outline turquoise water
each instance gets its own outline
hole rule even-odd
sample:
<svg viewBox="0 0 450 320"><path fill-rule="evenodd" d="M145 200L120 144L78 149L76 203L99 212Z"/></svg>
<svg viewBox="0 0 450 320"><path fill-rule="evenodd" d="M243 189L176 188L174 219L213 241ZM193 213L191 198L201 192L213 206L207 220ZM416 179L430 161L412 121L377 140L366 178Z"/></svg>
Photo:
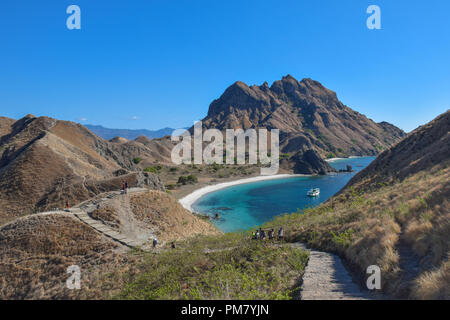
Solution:
<svg viewBox="0 0 450 320"><path fill-rule="evenodd" d="M329 163L336 169L344 169L348 163L353 167L354 173L341 173L334 175L306 177L294 177L255 182L233 186L207 194L193 204L193 209L198 212L214 216L217 212L220 219L212 221L219 229L225 232L231 232L241 230L247 230L271 220L276 216L285 213L295 212L299 209L316 206L325 201L336 193L357 173L373 161L374 157L366 157L362 158L342 159ZM306 195L307 191L314 187L320 188L321 192L318 197L311 198Z"/></svg>

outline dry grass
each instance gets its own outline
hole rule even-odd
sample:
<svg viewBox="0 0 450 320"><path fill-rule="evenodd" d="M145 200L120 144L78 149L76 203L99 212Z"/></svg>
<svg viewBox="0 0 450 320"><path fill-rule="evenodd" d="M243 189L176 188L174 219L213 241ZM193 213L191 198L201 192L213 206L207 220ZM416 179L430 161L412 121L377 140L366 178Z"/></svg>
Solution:
<svg viewBox="0 0 450 320"><path fill-rule="evenodd" d="M115 228L119 228L120 221L118 218L114 208L108 206L101 208L97 209L90 213L91 217L94 219L99 220L103 223Z"/></svg>
<svg viewBox="0 0 450 320"><path fill-rule="evenodd" d="M0 264L0 299L98 299L113 294L119 290L122 284L122 273L132 271L138 259L132 255L124 255L117 252L115 244L107 240L87 226L71 217L59 215L48 215L46 216L37 216L15 222L0 230L0 254L2 258ZM81 290L70 290L66 288L66 281L69 276L66 272L67 267L74 264L79 266L81 270Z"/></svg>
<svg viewBox="0 0 450 320"><path fill-rule="evenodd" d="M418 299L434 299L432 300L441 299L450 300L450 260L447 259L447 261L443 263L441 267L431 271L424 272L415 282L414 293L414 297Z"/></svg>
<svg viewBox="0 0 450 320"><path fill-rule="evenodd" d="M132 196L130 202L131 208L136 219L142 222L155 232L159 240L164 241L170 241L182 239L199 234L204 235L217 235L221 233L210 223L199 218L188 211L181 206L176 199L166 193L159 191L150 190L146 193Z"/></svg>

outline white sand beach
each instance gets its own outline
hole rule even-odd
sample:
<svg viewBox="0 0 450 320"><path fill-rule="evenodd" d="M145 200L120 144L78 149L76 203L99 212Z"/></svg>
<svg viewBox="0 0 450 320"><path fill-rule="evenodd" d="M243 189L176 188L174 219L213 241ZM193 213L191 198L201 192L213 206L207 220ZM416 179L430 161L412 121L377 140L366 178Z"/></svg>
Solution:
<svg viewBox="0 0 450 320"><path fill-rule="evenodd" d="M203 187L195 191L180 199L179 200L180 204L189 211L193 212L192 204L196 202L200 198L206 194L222 189L232 186L242 184L256 182L266 180L278 179L283 178L304 176L306 175L292 174L277 174L279 175L264 176L260 176L248 178L241 179L233 181L216 184Z"/></svg>
<svg viewBox="0 0 450 320"><path fill-rule="evenodd" d="M363 156L350 156L347 158L337 158L337 157L335 158L325 159L326 162L333 162L339 160L348 159L363 158Z"/></svg>
<svg viewBox="0 0 450 320"><path fill-rule="evenodd" d="M333 162L339 160L344 159L346 158L328 158L330 159L325 159L326 162Z"/></svg>

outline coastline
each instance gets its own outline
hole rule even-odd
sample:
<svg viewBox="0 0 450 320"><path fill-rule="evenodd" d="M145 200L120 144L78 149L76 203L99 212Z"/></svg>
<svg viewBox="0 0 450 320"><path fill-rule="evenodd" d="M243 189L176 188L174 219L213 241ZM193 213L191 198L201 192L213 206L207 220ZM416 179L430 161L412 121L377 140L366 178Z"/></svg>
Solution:
<svg viewBox="0 0 450 320"><path fill-rule="evenodd" d="M205 195L209 193L217 191L225 188L237 185L255 182L261 181L285 178L307 176L312 176L314 175L298 174L292 174L285 173L281 174L266 176L255 176L247 178L239 178L235 180L208 185L200 187L196 189L184 196L178 198L178 202L187 210L194 213L192 206L196 201ZM335 158L327 159L324 161L331 162L341 160L359 158L364 158L364 156L351 156L347 158Z"/></svg>
<svg viewBox="0 0 450 320"><path fill-rule="evenodd" d="M285 178L305 176L309 176L310 175L294 174L276 174L278 175L263 176L259 176L248 178L239 179L227 182L220 183L212 185L205 186L201 188L196 190L189 194L178 200L183 207L193 213L192 205L199 199L203 196L209 193L233 186L243 184L261 181Z"/></svg>
<svg viewBox="0 0 450 320"><path fill-rule="evenodd" d="M347 158L335 158L325 159L326 162L334 162L339 160L350 159L363 158L366 156L350 156Z"/></svg>

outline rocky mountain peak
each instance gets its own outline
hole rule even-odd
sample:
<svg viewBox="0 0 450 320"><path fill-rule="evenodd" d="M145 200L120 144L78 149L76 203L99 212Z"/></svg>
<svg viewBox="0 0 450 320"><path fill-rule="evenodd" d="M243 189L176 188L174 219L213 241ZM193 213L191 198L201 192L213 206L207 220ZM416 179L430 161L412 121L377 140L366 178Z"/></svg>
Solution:
<svg viewBox="0 0 450 320"><path fill-rule="evenodd" d="M249 86L239 80L225 90L221 96L210 104L207 116L202 120L206 128L231 129L266 128L278 128L282 134L281 145L285 152L313 147L323 156L330 154L342 156L355 155L375 155L404 136L404 132L396 127L385 123L378 124L359 113L347 107L339 101L335 92L327 88L317 81L306 77L300 81L289 74L274 82L270 87L266 81L261 85Z"/></svg>

